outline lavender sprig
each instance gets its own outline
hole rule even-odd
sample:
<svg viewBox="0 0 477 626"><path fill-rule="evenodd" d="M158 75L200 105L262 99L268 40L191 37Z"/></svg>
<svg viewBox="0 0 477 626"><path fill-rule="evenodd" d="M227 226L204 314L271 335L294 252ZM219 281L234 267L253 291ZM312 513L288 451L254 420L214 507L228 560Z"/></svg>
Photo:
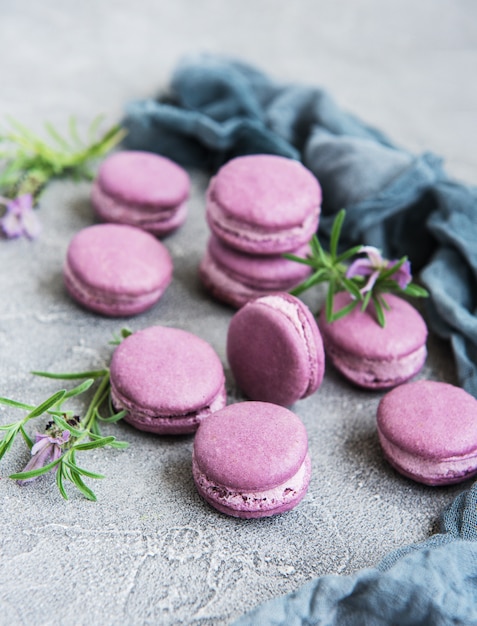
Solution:
<svg viewBox="0 0 477 626"><path fill-rule="evenodd" d="M310 242L310 252L305 259L292 254L283 255L288 259L308 265L313 269L312 274L289 293L297 296L319 283L328 283L325 305L326 321L332 322L343 317L360 305L362 312L366 311L369 303L373 303L380 326L385 327L385 310L389 308L383 296L384 292L417 297L428 297L428 291L412 282L409 260L405 256L398 260L389 261L383 258L377 248L370 246L355 246L338 255L338 243L346 213L344 209L337 214L332 227L329 253L323 249L315 234ZM338 311L334 311L334 295L345 290L351 294L352 301ZM367 255L358 257L349 266L348 263L352 258L362 254Z"/></svg>
<svg viewBox="0 0 477 626"><path fill-rule="evenodd" d="M0 441L0 459L9 451L17 436L21 434L32 456L23 471L9 475L23 485L48 472L56 471L56 484L63 498L68 499L64 481L70 481L88 500L96 501L95 493L85 484L83 478L102 479L103 475L88 470L78 465L76 456L77 452L108 446L121 449L127 447L128 443L119 441L113 436L103 436L100 430L99 422L116 422L123 418L127 411L115 412L110 400L110 377L109 368L82 372L66 373L32 372L35 375L60 380L83 380L80 384L68 391L64 389L58 391L37 406L27 404L6 398L0 398L0 403L10 407L27 411L27 415L18 421L0 427L6 433ZM63 408L63 404L70 398L81 395L95 386L95 390L82 418ZM26 424L47 413L53 419L47 423L44 433L36 432L34 442L27 432ZM129 336L130 331L123 329L121 337ZM116 343L122 338L115 338Z"/></svg>
<svg viewBox="0 0 477 626"><path fill-rule="evenodd" d="M99 116L91 124L85 140L80 139L75 118L69 118L69 137L62 136L49 122L44 125L51 141L46 141L12 118L8 118L10 129L0 134L0 187L1 203L6 207L0 219L0 227L8 238L25 235L31 238L38 235L39 229L36 216L32 215L31 209L37 204L38 199L48 182L54 178L67 176L76 181L93 179L92 162L106 154L124 138L126 131L117 124L98 137L98 130L103 116Z"/></svg>

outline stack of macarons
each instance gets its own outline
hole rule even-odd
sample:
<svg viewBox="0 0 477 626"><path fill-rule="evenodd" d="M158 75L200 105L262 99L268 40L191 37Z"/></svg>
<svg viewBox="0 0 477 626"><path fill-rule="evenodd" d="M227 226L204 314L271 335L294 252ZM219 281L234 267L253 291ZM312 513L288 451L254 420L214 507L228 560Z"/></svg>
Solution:
<svg viewBox="0 0 477 626"><path fill-rule="evenodd" d="M308 247L308 243L317 229L321 204L321 188L314 175L297 161L274 155L257 154L235 158L225 164L211 180L207 192L206 215L211 234L206 252L200 264L199 274L206 288L217 298L237 308L254 298L270 293L289 290L306 278L310 270L308 266L289 261L282 256L286 252L305 257Z"/></svg>
<svg viewBox="0 0 477 626"><path fill-rule="evenodd" d="M162 156L149 152L124 150L113 154L105 159L100 166L97 177L92 188L92 204L97 215L102 221L126 224L138 227L160 237L167 235L183 224L187 214L187 201L190 190L190 179L186 171L176 163Z"/></svg>

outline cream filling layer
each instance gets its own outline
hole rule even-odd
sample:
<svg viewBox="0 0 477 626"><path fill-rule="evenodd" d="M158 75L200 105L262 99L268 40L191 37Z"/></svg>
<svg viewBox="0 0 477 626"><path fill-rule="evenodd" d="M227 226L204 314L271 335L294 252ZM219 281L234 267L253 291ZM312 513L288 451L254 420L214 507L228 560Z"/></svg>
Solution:
<svg viewBox="0 0 477 626"><path fill-rule="evenodd" d="M316 230L320 210L320 206L313 207L302 223L295 226L285 226L282 228L277 227L273 230L270 228L264 228L259 225L252 224L248 225L228 216L224 213L210 193L207 200L207 216L213 224L217 231L225 233L234 238L244 239L251 242L258 242L262 243L267 241L274 242L283 240L283 238L294 240L306 241L307 234Z"/></svg>
<svg viewBox="0 0 477 626"><path fill-rule="evenodd" d="M283 483L273 488L261 491L240 491L214 482L208 479L205 473L201 471L193 453L192 467L193 477L200 493L208 500L237 511L243 511L272 510L286 505L293 502L307 490L311 472L311 462L308 453L301 466L295 475Z"/></svg>
<svg viewBox="0 0 477 626"><path fill-rule="evenodd" d="M187 212L187 205L186 200L175 206L160 206L138 205L130 204L120 199L112 197L104 193L99 184L94 184L92 192L92 201L98 213L106 219L141 226L149 226L160 225L172 221L184 219Z"/></svg>
<svg viewBox="0 0 477 626"><path fill-rule="evenodd" d="M184 411L183 413L167 414L161 414L157 411L138 406L131 401L119 392L111 380L111 397L114 407L119 410L127 410L132 420L147 425L172 425L182 421L189 423L197 423L210 414L225 407L226 401L226 395L225 384L220 388L216 395L209 404L192 411Z"/></svg>
<svg viewBox="0 0 477 626"><path fill-rule="evenodd" d="M453 456L442 459L434 459L419 457L404 450L385 438L378 429L379 440L384 453L389 462L396 467L397 470L419 482L431 485L448 484L461 481L464 477L473 475L477 473L477 449L464 457Z"/></svg>
<svg viewBox="0 0 477 626"><path fill-rule="evenodd" d="M387 360L370 359L358 356L335 349L325 338L325 348L327 353L336 367L351 380L368 385L391 383L397 380L405 380L411 377L419 371L425 362L427 354L427 350L425 346L419 348L410 354Z"/></svg>
<svg viewBox="0 0 477 626"><path fill-rule="evenodd" d="M132 306L136 307L153 303L160 298L166 287L168 282L162 285L158 288L145 294L133 294L101 291L83 283L76 277L68 263L66 263L63 271L65 283L67 288L79 301L87 304L108 305L116 305L122 307Z"/></svg>

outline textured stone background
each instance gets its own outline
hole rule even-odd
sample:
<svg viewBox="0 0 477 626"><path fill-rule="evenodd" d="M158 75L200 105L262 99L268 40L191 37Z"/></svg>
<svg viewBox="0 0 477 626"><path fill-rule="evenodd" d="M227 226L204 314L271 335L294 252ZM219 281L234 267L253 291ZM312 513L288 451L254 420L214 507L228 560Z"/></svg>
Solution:
<svg viewBox="0 0 477 626"><path fill-rule="evenodd" d="M81 464L108 477L93 484L99 501L91 504L71 489L71 500L63 502L49 476L21 489L7 476L27 463L26 449L18 443L0 465L0 625L99 624L180 624L225 625L251 606L325 573L348 573L376 563L390 549L428 537L441 510L463 487L428 489L398 476L382 459L375 432L375 411L381 394L355 390L328 367L323 387L312 397L293 406L308 428L314 471L308 495L295 511L272 519L249 521L232 520L209 509L195 493L190 470L191 438L161 438L137 432L124 423L104 429L131 443L127 451L101 450L82 454ZM105 113L109 123L119 119L126 101L151 95L167 84L172 70L182 54L207 50L245 58L281 79L327 87L342 106L386 131L396 142L416 152L431 150L444 156L450 173L475 184L477 168L477 4L472 0L296 0L210 0L62 1L0 0L0 117L9 114L38 130L46 119L64 129L72 113L84 129L97 113ZM89 202L89 185L56 181L44 194L40 214L45 232L38 241L0 241L0 395L37 403L56 388L54 383L30 376L30 369L67 370L95 368L108 362L112 350L107 341L125 324L135 330L159 323L187 329L209 341L219 353L227 372L230 401L240 399L227 368L224 340L232 311L210 300L202 291L195 274L208 236L204 219L205 175L194 173L188 223L165 242L175 261L174 281L159 304L149 312L129 320L106 319L79 309L66 295L62 285L61 268L68 241L77 230L95 221ZM428 362L419 376L454 382L454 371L448 346L431 336ZM12 411L1 407L0 423L11 421Z"/></svg>

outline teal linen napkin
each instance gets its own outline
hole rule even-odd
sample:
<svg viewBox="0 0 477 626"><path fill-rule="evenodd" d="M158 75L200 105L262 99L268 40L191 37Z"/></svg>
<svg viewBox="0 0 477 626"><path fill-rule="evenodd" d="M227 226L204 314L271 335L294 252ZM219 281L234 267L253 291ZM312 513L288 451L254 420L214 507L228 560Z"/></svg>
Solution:
<svg viewBox="0 0 477 626"><path fill-rule="evenodd" d="M318 578L287 595L272 599L238 619L233 626L448 626L452 625L476 626L477 619L477 482L468 491L461 493L440 517L441 532L422 543L404 547L391 553L375 568L364 569L350 576L329 575Z"/></svg>

